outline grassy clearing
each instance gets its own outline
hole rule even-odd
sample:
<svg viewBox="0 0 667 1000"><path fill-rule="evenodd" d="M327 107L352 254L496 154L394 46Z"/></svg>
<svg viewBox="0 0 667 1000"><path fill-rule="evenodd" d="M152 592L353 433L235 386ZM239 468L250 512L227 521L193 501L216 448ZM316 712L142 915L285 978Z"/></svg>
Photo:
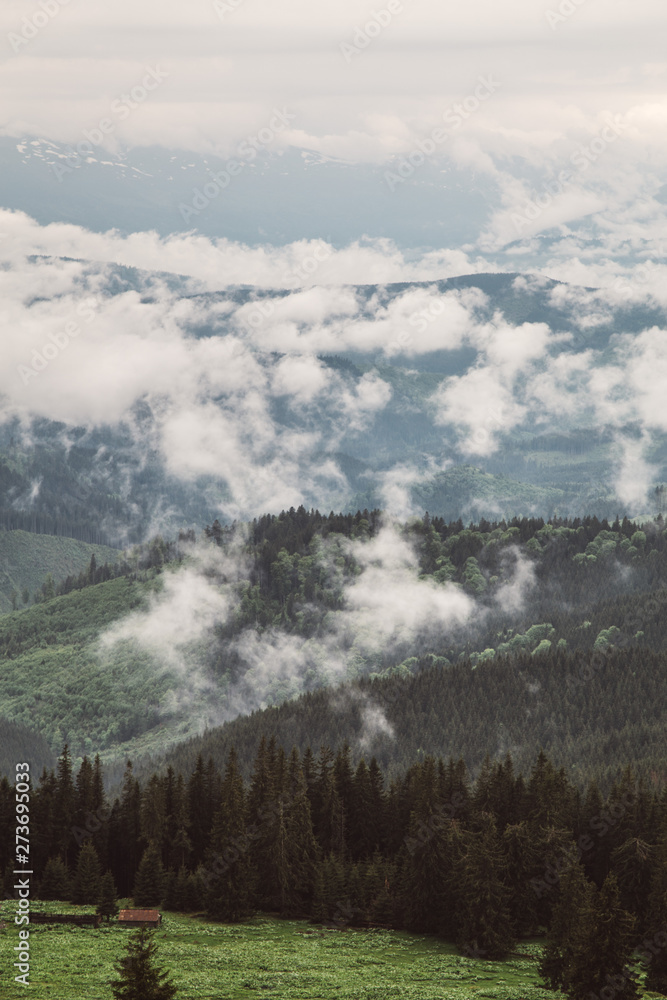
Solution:
<svg viewBox="0 0 667 1000"><path fill-rule="evenodd" d="M77 575L88 568L93 553L98 565L117 562L123 554L118 550L103 546L90 544L66 537L35 534L20 530L12 531L0 531L0 613L11 612L11 591L15 590L20 596L24 587L28 587L31 602L33 593L38 590L45 581L49 573L57 584L69 575ZM19 595L18 608L25 605Z"/></svg>
<svg viewBox="0 0 667 1000"><path fill-rule="evenodd" d="M537 968L538 943L521 943L520 954L506 962L485 962L461 956L453 946L434 938L378 929L361 930L324 928L303 922L258 917L240 926L215 924L190 916L166 914L157 937L161 964L170 970L181 1000L243 1000L260 997L287 1000L458 1000L472 996L497 1000L557 1000L558 995L541 988ZM35 1000L81 998L88 1000L111 1000L109 981L114 975L114 962L122 955L129 932L112 924L99 930L64 926L31 926L31 997ZM4 962L0 980L0 997L15 996L10 956L19 936L11 921L15 903L2 906L8 929L0 932ZM53 913L75 909L62 904L48 904ZM47 904L35 904L35 908L45 909ZM77 908L79 913L93 908Z"/></svg>

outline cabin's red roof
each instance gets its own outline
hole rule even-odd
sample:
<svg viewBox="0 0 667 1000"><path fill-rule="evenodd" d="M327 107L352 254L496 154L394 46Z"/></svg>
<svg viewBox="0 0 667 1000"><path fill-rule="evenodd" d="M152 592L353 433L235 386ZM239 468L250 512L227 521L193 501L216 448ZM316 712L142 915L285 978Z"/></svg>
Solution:
<svg viewBox="0 0 667 1000"><path fill-rule="evenodd" d="M123 920L146 922L156 921L160 919L160 915L158 910L146 909L126 909L120 911L118 919Z"/></svg>

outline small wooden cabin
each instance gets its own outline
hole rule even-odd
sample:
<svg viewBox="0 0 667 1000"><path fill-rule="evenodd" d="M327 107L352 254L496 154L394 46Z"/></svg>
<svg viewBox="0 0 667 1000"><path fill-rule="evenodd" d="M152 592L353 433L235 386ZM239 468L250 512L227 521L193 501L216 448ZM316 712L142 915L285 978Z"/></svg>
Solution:
<svg viewBox="0 0 667 1000"><path fill-rule="evenodd" d="M161 915L158 910L150 909L127 909L119 911L118 920L120 925L134 928L144 926L150 928L158 928L161 923Z"/></svg>

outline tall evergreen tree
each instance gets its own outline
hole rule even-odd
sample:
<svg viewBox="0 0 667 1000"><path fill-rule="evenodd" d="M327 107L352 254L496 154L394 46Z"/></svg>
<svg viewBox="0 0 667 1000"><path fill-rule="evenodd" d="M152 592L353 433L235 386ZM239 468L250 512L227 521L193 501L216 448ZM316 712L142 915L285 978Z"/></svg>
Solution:
<svg viewBox="0 0 667 1000"><path fill-rule="evenodd" d="M165 886L165 876L158 847L151 843L144 853L138 868L132 895L135 908L145 908L160 907L163 898Z"/></svg>
<svg viewBox="0 0 667 1000"><path fill-rule="evenodd" d="M70 900L72 891L72 884L69 872L61 858L50 858L45 867L39 887L39 898L45 900Z"/></svg>
<svg viewBox="0 0 667 1000"><path fill-rule="evenodd" d="M572 851L564 860L563 867L557 889L557 900L553 908L552 918L540 964L540 973L550 989L567 991L569 987L569 979L576 950L585 932L585 923L591 910L594 887L587 879L585 873L578 860L576 852Z"/></svg>
<svg viewBox="0 0 667 1000"><path fill-rule="evenodd" d="M99 900L102 875L100 863L94 847L90 841L86 841L80 852L73 881L72 894L72 902L76 904L96 904Z"/></svg>
<svg viewBox="0 0 667 1000"><path fill-rule="evenodd" d="M254 882L254 874L245 827L245 809L243 781L238 769L236 751L232 748L228 756L222 790L222 800L214 819L211 837L211 849L207 857L208 865L213 873L207 895L207 913L214 919L236 922L246 918L252 911L252 893ZM179 873L180 882L176 884L180 895L186 896L187 886Z"/></svg>
<svg viewBox="0 0 667 1000"><path fill-rule="evenodd" d="M110 866L121 896L127 896L131 894L142 851L141 825L140 821L141 791L139 783L134 776L132 762L128 759L124 773L121 792L121 798L114 803L109 823L109 844Z"/></svg>
<svg viewBox="0 0 667 1000"><path fill-rule="evenodd" d="M175 1000L178 991L169 980L169 974L157 965L157 946L150 931L143 927L131 934L127 947L127 954L117 965L118 978L111 983L114 1000Z"/></svg>
<svg viewBox="0 0 667 1000"><path fill-rule="evenodd" d="M467 831L463 839L463 853L458 863L456 872L458 920L457 939L459 946L464 950L478 954L488 959L500 959L505 957L514 945L514 937L510 909L510 892L507 882L507 862L503 853L494 818L483 812L479 818L481 832Z"/></svg>
<svg viewBox="0 0 667 1000"><path fill-rule="evenodd" d="M588 1000L591 994L599 996L604 989L612 989L617 1000L637 1000L639 995L636 978L630 967L635 944L633 935L635 920L621 905L617 881L613 874L608 876L599 892L593 894L592 903L583 915L582 932L575 943L571 962L566 975L566 990L573 1000Z"/></svg>
<svg viewBox="0 0 667 1000"><path fill-rule="evenodd" d="M663 834L660 839L655 850L648 909L647 929L654 935L667 928L667 834ZM653 948L651 955L646 980L646 989L667 995L667 947Z"/></svg>
<svg viewBox="0 0 667 1000"><path fill-rule="evenodd" d="M145 841L154 843L162 854L162 842L166 829L166 817L165 794L163 781L154 773L149 779L143 790L141 800L140 822L142 835Z"/></svg>
<svg viewBox="0 0 667 1000"><path fill-rule="evenodd" d="M111 872L107 871L102 877L100 884L100 888L99 897L97 903L96 913L105 919L107 922L118 914L119 910L116 887Z"/></svg>
<svg viewBox="0 0 667 1000"><path fill-rule="evenodd" d="M41 775L38 788L33 796L30 804L31 830L31 857L36 870L42 870L50 858L60 854L61 846L61 839L58 834L56 823L56 808L57 780L53 770L47 771L45 768Z"/></svg>
<svg viewBox="0 0 667 1000"><path fill-rule="evenodd" d="M287 813L285 821L286 843L285 853L286 857L287 875L282 893L281 908L285 913L300 913L308 909L312 901L319 851L313 832L310 803L307 792L305 777L301 768L296 747L290 756L288 779L289 783Z"/></svg>
<svg viewBox="0 0 667 1000"><path fill-rule="evenodd" d="M71 832L74 824L75 800L75 791L72 774L71 757L67 743L65 744L57 765L56 789L54 807L54 824L57 850L67 864L72 852L72 836Z"/></svg>

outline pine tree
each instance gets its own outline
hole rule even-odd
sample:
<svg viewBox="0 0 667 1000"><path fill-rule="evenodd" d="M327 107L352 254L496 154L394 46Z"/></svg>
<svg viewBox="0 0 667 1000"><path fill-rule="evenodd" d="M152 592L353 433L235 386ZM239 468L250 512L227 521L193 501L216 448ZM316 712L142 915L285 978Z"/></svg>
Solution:
<svg viewBox="0 0 667 1000"><path fill-rule="evenodd" d="M566 990L576 946L584 933L586 916L590 911L594 887L587 879L574 851L565 860L558 886L558 897L554 907L545 947L540 963L540 972L549 988L555 990Z"/></svg>
<svg viewBox="0 0 667 1000"><path fill-rule="evenodd" d="M452 933L450 919L452 908L446 905L447 886L452 874L453 849L447 812L440 809L435 762L432 757L427 757L414 771L414 805L402 855L401 878L404 920L410 929L425 933Z"/></svg>
<svg viewBox="0 0 667 1000"><path fill-rule="evenodd" d="M592 905L585 911L582 932L574 945L572 960L566 975L566 990L573 1000L586 1000L592 993L598 995L606 988L613 990L615 1000L637 1000L639 995L635 977L629 968L634 949L633 933L635 922L634 917L621 907L617 881L613 874L608 876L599 892L593 895Z"/></svg>
<svg viewBox="0 0 667 1000"><path fill-rule="evenodd" d="M652 846L640 838L631 837L613 851L611 855L611 867L617 878L623 908L638 916L643 929L651 886L651 877L654 870Z"/></svg>
<svg viewBox="0 0 667 1000"><path fill-rule="evenodd" d="M238 769L236 753L232 747L229 754L223 784L221 805L215 816L211 838L211 850L207 856L208 865L212 873L207 898L207 913L214 919L236 922L242 920L252 912L253 869L248 849L249 844L245 828L245 810L243 782Z"/></svg>
<svg viewBox="0 0 667 1000"><path fill-rule="evenodd" d="M164 872L159 852L155 844L150 844L144 853L138 868L132 895L135 907L141 908L160 907L164 892Z"/></svg>
<svg viewBox="0 0 667 1000"><path fill-rule="evenodd" d="M66 863L68 862L68 850L71 844L71 833L73 825L75 805L75 791L72 776L71 757L67 743L65 744L57 764L57 778L54 807L54 820L56 843L58 852Z"/></svg>
<svg viewBox="0 0 667 1000"><path fill-rule="evenodd" d="M98 915L106 919L107 922L118 914L119 910L116 887L111 872L107 871L103 876L100 883L100 891L96 911Z"/></svg>
<svg viewBox="0 0 667 1000"><path fill-rule="evenodd" d="M268 909L279 907L280 890L279 886L280 874L276 869L276 858L275 843L280 834L277 824L283 808L279 803L283 789L277 785L275 741L268 742L262 737L254 763L247 803L247 814L249 837L249 858L256 875L257 894L256 901L258 906Z"/></svg>
<svg viewBox="0 0 667 1000"><path fill-rule="evenodd" d="M337 856L332 853L319 864L314 882L313 920L320 923L339 922L341 917L348 909L347 903L349 895L348 874L346 866Z"/></svg>
<svg viewBox="0 0 667 1000"><path fill-rule="evenodd" d="M287 807L285 822L286 844L285 854L287 871L281 899L281 912L286 913L297 913L309 910L312 902L319 852L312 828L311 811L304 775L301 769L296 749L293 749L289 765L289 792L290 800Z"/></svg>
<svg viewBox="0 0 667 1000"><path fill-rule="evenodd" d="M120 978L111 983L114 1000L174 1000L177 995L177 989L169 980L167 972L160 969L156 962L157 946L150 931L143 927L131 934L127 947L127 955L115 966Z"/></svg>
<svg viewBox="0 0 667 1000"><path fill-rule="evenodd" d="M39 898L46 900L69 900L71 896L72 886L70 875L62 859L58 857L49 859L45 867L39 890Z"/></svg>
<svg viewBox="0 0 667 1000"><path fill-rule="evenodd" d="M664 931L667 926L667 835L663 835L659 840L655 853L648 908L648 918L647 923L649 930L655 934L660 931ZM667 995L667 947L659 947L650 951L649 965L646 980L646 989Z"/></svg>
<svg viewBox="0 0 667 1000"><path fill-rule="evenodd" d="M357 860L371 856L378 847L374 810L373 795L370 773L363 757L359 763L355 772L350 820L349 826L350 832L350 849L353 857Z"/></svg>
<svg viewBox="0 0 667 1000"><path fill-rule="evenodd" d="M137 871L141 855L140 845L141 841L140 820L141 791L138 781L134 778L132 763L128 760L123 778L120 802L114 804L109 823L109 844L110 866L121 896L130 895Z"/></svg>
<svg viewBox="0 0 667 1000"><path fill-rule="evenodd" d="M502 850L494 819L491 815L483 813L479 816L480 832L467 831L463 838L463 853L457 864L456 879L458 902L458 918L457 941L462 950L490 959L503 959L514 945L514 935L509 907L510 893L507 883L507 863Z"/></svg>
<svg viewBox="0 0 667 1000"><path fill-rule="evenodd" d="M192 844L192 863L196 866L203 860L205 851L211 832L213 813L213 802L211 785L211 774L204 765L203 757L200 753L197 758L194 771L190 778L187 788L188 808L191 823L189 833L190 840Z"/></svg>
<svg viewBox="0 0 667 1000"><path fill-rule="evenodd" d="M72 902L81 905L97 903L100 895L102 873L98 857L92 844L88 840L82 848L78 860L73 882L72 895Z"/></svg>
<svg viewBox="0 0 667 1000"><path fill-rule="evenodd" d="M57 780L53 770L48 771L44 769L39 781L39 787L31 802L30 814L31 820L31 856L36 870L43 870L50 858L59 856L61 839L59 832L56 827L56 810ZM8 843L8 832L5 843Z"/></svg>
<svg viewBox="0 0 667 1000"><path fill-rule="evenodd" d="M192 851L192 843L188 835L187 831L190 824L187 803L187 794L182 774L175 778L173 767L169 766L165 780L165 797L166 831L165 836L167 856L165 860L169 867L176 869L182 867Z"/></svg>
<svg viewBox="0 0 667 1000"><path fill-rule="evenodd" d="M165 793L162 780L154 773L145 786L142 794L140 816L141 832L145 842L152 842L161 849L162 839L166 829Z"/></svg>

